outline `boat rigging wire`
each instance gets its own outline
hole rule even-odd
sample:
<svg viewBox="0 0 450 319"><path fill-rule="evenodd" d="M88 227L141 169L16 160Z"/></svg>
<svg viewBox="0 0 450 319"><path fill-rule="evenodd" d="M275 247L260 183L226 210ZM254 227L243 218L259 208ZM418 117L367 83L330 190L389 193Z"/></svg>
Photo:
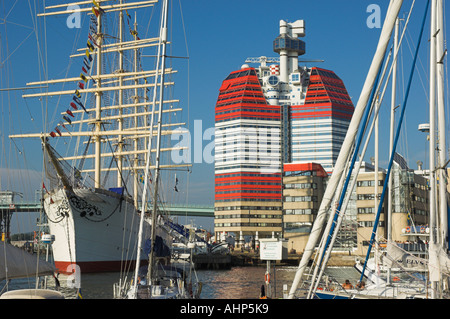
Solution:
<svg viewBox="0 0 450 319"><path fill-rule="evenodd" d="M422 22L422 25L418 39L415 56L412 65L409 79L401 111L401 113L394 140L393 148L391 154L383 188L379 203L378 210L374 223L372 234L361 276L360 283L363 279L364 273L367 266L368 258L370 254L380 217L384 199L386 193L387 183L390 175L394 157L395 151L397 145L404 116L408 99L413 77L417 59L420 46L427 16L428 15L430 0L427 0L425 11Z"/></svg>

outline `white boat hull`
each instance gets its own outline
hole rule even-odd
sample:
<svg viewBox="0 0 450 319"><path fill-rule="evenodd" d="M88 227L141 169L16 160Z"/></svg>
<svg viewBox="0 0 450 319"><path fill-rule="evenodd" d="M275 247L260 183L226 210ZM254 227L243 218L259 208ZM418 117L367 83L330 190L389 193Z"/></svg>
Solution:
<svg viewBox="0 0 450 319"><path fill-rule="evenodd" d="M44 208L47 215L50 233L56 237L52 247L55 265L61 273L72 273L77 266L81 272L99 272L120 271L124 266L124 262L136 262L136 246L139 224L139 217L133 203L116 193L104 190L76 189L72 191L60 189L51 194L47 194L44 199ZM144 234L150 234L150 226L148 222L144 222ZM142 260L147 260L145 255Z"/></svg>

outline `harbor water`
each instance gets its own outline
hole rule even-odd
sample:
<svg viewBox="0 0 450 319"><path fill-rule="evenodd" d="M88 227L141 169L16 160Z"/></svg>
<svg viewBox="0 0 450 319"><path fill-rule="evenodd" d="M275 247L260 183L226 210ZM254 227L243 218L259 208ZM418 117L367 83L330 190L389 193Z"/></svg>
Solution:
<svg viewBox="0 0 450 319"><path fill-rule="evenodd" d="M226 270L196 270L197 279L203 284L202 288L201 299L255 299L259 298L262 284L264 286L266 267L261 266L248 266L244 267L236 267ZM81 275L81 295L83 299L113 299L113 285L119 281L120 277L120 273L94 273ZM287 292L290 289L297 267L291 266L276 266L271 268L272 298L283 298L283 286L287 285ZM359 278L357 272L351 267L333 267L328 269L328 275L338 278L347 278L355 281ZM34 279L20 279L11 281L9 290L23 288L34 288L35 284ZM76 289L72 288L67 288L67 277L60 276L59 279L62 291L68 300L77 298ZM55 283L54 278L48 278L48 287L54 287ZM3 288L4 282L1 283Z"/></svg>

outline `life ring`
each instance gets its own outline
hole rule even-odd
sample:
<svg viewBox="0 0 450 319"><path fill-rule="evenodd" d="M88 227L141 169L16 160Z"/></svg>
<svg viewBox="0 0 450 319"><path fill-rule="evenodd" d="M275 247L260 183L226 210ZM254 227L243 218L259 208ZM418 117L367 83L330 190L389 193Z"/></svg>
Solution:
<svg viewBox="0 0 450 319"><path fill-rule="evenodd" d="M425 229L422 225L420 228L420 232L423 233L425 232Z"/></svg>
<svg viewBox="0 0 450 319"><path fill-rule="evenodd" d="M410 226L407 226L406 228L406 232L409 233L410 233L410 229L411 230Z"/></svg>
<svg viewBox="0 0 450 319"><path fill-rule="evenodd" d="M396 282L400 281L400 278L396 276L394 278L393 276L393 281Z"/></svg>
<svg viewBox="0 0 450 319"><path fill-rule="evenodd" d="M266 273L265 276L265 281L266 283L270 283L270 274Z"/></svg>

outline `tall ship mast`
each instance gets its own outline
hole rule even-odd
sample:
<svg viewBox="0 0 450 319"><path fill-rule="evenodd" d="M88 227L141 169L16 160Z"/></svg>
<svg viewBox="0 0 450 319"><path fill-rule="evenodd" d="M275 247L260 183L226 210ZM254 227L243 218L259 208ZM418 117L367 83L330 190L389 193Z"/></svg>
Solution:
<svg viewBox="0 0 450 319"><path fill-rule="evenodd" d="M186 165L162 165L159 156L160 152L166 153L176 149L159 142L151 143L175 132L182 132L183 123L176 123L176 114L183 110L176 106L179 101L170 97L170 75L176 72L161 62L161 45L169 43L166 32L154 31L155 37L143 36L138 27L137 12L144 12L152 18L156 0L134 1L91 0L47 6L38 16L43 17L78 14L87 19L89 26L86 35L86 45L70 56L79 64L80 72L72 77L27 83L31 86L46 86L57 89L38 93L22 95L26 99L36 98L47 100L57 95L65 108L52 123L48 132L11 135L10 138L39 138L42 142L44 153L44 166L48 182L43 185L45 193L43 201L50 232L55 238L52 248L56 267L63 273L72 273L77 266L83 273L90 272L118 271L124 269L124 262L135 262L138 236L150 237L151 227L151 208L161 210L154 197L148 207L143 207L140 200L144 185L144 179L147 175L149 188L154 188L151 171L157 172L161 169L186 169ZM151 154L159 154L152 165L147 165L147 155L149 148ZM139 221L142 210L146 216L139 232ZM143 55L144 49L155 51L148 55ZM148 68L147 60L153 60L153 66ZM157 93L166 88L164 96ZM160 234L168 242L170 237ZM143 261L147 260L147 256L142 256ZM147 167L151 173L145 173Z"/></svg>

